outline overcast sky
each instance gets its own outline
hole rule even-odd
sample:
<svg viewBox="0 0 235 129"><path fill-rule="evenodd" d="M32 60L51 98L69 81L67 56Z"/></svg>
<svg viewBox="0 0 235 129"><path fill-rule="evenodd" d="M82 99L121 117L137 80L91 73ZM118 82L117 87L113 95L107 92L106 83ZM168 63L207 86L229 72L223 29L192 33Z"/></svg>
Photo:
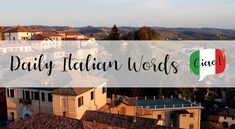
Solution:
<svg viewBox="0 0 235 129"><path fill-rule="evenodd" d="M2 0L0 6L0 25L57 25L76 26L78 27L91 25L92 26L111 26L116 23L119 26L149 26L172 27L211 27L222 28L235 29L235 0Z"/></svg>

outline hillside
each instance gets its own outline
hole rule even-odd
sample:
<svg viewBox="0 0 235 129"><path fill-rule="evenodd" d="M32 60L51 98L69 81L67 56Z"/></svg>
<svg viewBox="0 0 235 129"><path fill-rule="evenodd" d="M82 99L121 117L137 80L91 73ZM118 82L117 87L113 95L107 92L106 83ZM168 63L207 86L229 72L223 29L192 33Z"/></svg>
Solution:
<svg viewBox="0 0 235 129"><path fill-rule="evenodd" d="M174 28L154 27L150 27L159 35L158 39L161 40L235 40L235 30L224 29L212 28ZM78 31L86 35L92 35L96 37L96 39L104 39L109 33L111 29L111 27L96 27L90 26L82 27L78 27L58 26L45 26L37 25L33 25L31 26L27 26L25 27L32 28L38 28L47 31L52 31L50 30L59 31ZM129 34L127 33L133 32L141 28L139 27L120 26L122 27L118 27L118 28L123 36Z"/></svg>

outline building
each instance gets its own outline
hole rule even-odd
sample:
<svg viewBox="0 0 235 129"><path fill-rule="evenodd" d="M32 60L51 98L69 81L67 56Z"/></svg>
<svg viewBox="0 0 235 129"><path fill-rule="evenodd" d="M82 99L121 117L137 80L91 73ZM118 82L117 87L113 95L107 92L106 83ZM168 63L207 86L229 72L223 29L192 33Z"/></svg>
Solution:
<svg viewBox="0 0 235 129"><path fill-rule="evenodd" d="M65 35L64 39L68 39L81 40L88 40L88 38L84 35L79 32L65 32L64 31Z"/></svg>
<svg viewBox="0 0 235 129"><path fill-rule="evenodd" d="M83 121L93 122L101 124L110 126L114 128L131 129L176 129L178 128L162 126L157 125L157 121L159 120L148 118L139 117L133 116L124 115L109 113L97 111L91 111L89 110L85 112L81 119Z"/></svg>
<svg viewBox="0 0 235 129"><path fill-rule="evenodd" d="M0 27L0 41L3 40L5 40L4 31L6 31L11 28L7 27Z"/></svg>
<svg viewBox="0 0 235 129"><path fill-rule="evenodd" d="M25 75L26 76L16 77L18 78L9 82L5 85L9 87L11 86L18 87L29 86L34 87L32 86L43 87L66 87L64 88L26 88L28 87L22 88L7 88L6 91L7 95L7 99L8 119L13 121L18 119L27 117L40 112L48 113L52 113L56 115L63 116L70 118L80 119L86 110L96 110L106 104L106 98L107 94L106 91L107 81L108 80L88 75L82 75L77 72L72 73L68 73L68 78L73 79L68 82L60 78L65 75L57 74L55 70L55 76L51 76L50 78L46 77L42 74L37 72ZM72 86L81 88L69 88ZM92 87L90 88L84 88L86 87ZM31 77L34 76L34 78Z"/></svg>
<svg viewBox="0 0 235 129"><path fill-rule="evenodd" d="M90 88L61 88L57 89L52 92L53 96L54 103L53 104L53 114L55 115L67 117L69 118L80 119L87 109L88 110L97 110L106 104L107 102L106 98L107 98L106 88L107 86L107 81L104 79L99 78L87 75L84 77L80 75L76 75L74 81L78 81L79 82L74 82L74 84L70 84L79 87L92 87Z"/></svg>
<svg viewBox="0 0 235 129"><path fill-rule="evenodd" d="M218 113L217 111L216 115L210 115L208 118L209 121L212 122L219 124L219 123L223 125L224 127L229 128L227 127L234 128L235 126L235 109L233 108L229 108L227 109L218 109Z"/></svg>
<svg viewBox="0 0 235 129"><path fill-rule="evenodd" d="M32 52L32 48L30 44L26 43L1 43L0 46L0 54L15 53L20 52L29 53L27 52Z"/></svg>
<svg viewBox="0 0 235 129"><path fill-rule="evenodd" d="M4 123L7 119L7 114L6 99L5 88L0 88L0 128L2 124L3 126Z"/></svg>
<svg viewBox="0 0 235 129"><path fill-rule="evenodd" d="M33 36L32 39L33 40L42 40L49 41L47 40L54 41L61 41L62 40L62 36L56 32L43 32L45 33L38 34Z"/></svg>
<svg viewBox="0 0 235 129"><path fill-rule="evenodd" d="M52 104L53 106L53 100L52 95L51 93L53 89L46 89L26 88L8 88L6 89L7 97L7 110L8 120L11 121L19 120L20 119L25 118L32 115L40 112L49 113L53 113L53 109Z"/></svg>
<svg viewBox="0 0 235 129"><path fill-rule="evenodd" d="M28 29L22 26L16 26L18 27L14 27L3 32L4 34L5 41L6 40L30 40L34 35L42 33L42 31L35 29Z"/></svg>
<svg viewBox="0 0 235 129"><path fill-rule="evenodd" d="M10 124L9 129L24 129L29 128L40 129L47 128L66 129L175 129L177 128L173 128L155 125L157 120L152 119L144 118L129 116L120 115L114 114L95 111L86 111L81 120L63 117L55 115L42 113L37 114L27 118Z"/></svg>
<svg viewBox="0 0 235 129"><path fill-rule="evenodd" d="M142 98L138 98L118 97L114 98L116 99L112 99L109 109L106 109L106 111L110 111L111 113L129 115L142 117L156 119L158 120L158 125L174 127L186 129L200 129L201 122L201 111L202 107L200 105L185 99L171 98L162 98L160 99L155 97L147 98L148 97ZM115 104L112 103L117 103Z"/></svg>

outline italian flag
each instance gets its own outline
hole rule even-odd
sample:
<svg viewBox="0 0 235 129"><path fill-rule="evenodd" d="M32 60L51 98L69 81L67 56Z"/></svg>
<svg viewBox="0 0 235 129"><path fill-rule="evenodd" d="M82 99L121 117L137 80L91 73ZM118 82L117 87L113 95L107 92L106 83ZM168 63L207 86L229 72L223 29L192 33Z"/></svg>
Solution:
<svg viewBox="0 0 235 129"><path fill-rule="evenodd" d="M197 75L200 75L200 77L199 81L203 80L207 75L222 73L224 71L226 63L225 62L225 57L224 52L219 49L206 49L202 50L198 50L193 52L190 57L190 66L191 72L192 72Z"/></svg>

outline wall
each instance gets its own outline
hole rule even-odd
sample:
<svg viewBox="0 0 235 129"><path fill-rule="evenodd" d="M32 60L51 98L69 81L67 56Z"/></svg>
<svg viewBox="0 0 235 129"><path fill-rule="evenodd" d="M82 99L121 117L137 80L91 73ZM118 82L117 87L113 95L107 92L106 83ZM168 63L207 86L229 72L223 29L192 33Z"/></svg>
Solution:
<svg viewBox="0 0 235 129"><path fill-rule="evenodd" d="M22 91L24 89L15 89L14 92L14 98L7 97L7 108L8 120L12 120L12 116L11 114L13 111L14 115L14 119L17 120L18 120L23 117L22 114L22 110L25 106L26 105L22 104L19 102L20 98L24 98L21 96L23 96ZM49 113L53 113L53 111L52 102L48 102L48 98L47 93L50 93L50 91L42 91L41 89L40 93L43 92L45 93L45 99L44 103L41 99L40 104L40 108L39 105L39 101L37 100L31 100L32 102L32 104L30 104L27 106L31 109L33 114L39 113L39 108L40 110L40 112ZM30 98L32 98L31 93L32 90L27 90L31 92L30 93ZM6 88L6 92L7 94L7 90Z"/></svg>
<svg viewBox="0 0 235 129"><path fill-rule="evenodd" d="M80 95L76 96L70 96L58 95L54 94L53 97L53 113L56 115L63 116L64 114L62 113L66 111L66 117L71 118L80 119L87 109L88 110L97 110L106 104L107 100L107 92L103 94L102 91L102 87L107 85L105 83L97 87L100 87L98 88L94 88ZM83 105L79 107L78 106L78 98L83 96ZM91 92L94 91L94 98L95 99L91 100ZM65 99L67 100L64 100Z"/></svg>

